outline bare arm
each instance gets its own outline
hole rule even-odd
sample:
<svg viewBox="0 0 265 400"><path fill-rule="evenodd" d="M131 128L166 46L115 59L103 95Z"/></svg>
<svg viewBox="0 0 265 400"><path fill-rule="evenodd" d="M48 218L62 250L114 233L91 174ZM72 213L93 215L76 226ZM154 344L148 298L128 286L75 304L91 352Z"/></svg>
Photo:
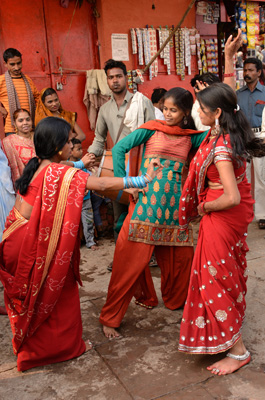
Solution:
<svg viewBox="0 0 265 400"><path fill-rule="evenodd" d="M226 161L219 161L216 165L220 178L223 187L224 193L220 197L213 201L207 202L204 205L204 209L206 212L219 211L232 208L240 203L241 197L238 188L235 176L233 167L232 162ZM199 212L201 207L198 207Z"/></svg>
<svg viewBox="0 0 265 400"><path fill-rule="evenodd" d="M6 118L8 114L7 110L5 109L6 108L0 105L0 113L2 114L3 118Z"/></svg>
<svg viewBox="0 0 265 400"><path fill-rule="evenodd" d="M101 191L108 190L120 190L124 189L124 183L123 178L113 177L114 178L108 177L100 177L90 176L87 181L86 188L89 190L97 190ZM157 174L158 172L162 170L163 166L162 167L158 159L152 159L149 165L147 170L147 174L153 179ZM158 167L155 171L154 167L155 168Z"/></svg>
<svg viewBox="0 0 265 400"><path fill-rule="evenodd" d="M238 29L238 33L236 37L233 39L232 35L230 35L226 42L225 47L225 69L224 74L231 75L233 76L224 76L224 78L223 82L230 86L234 91L236 86L236 81L234 67L234 56L242 45L242 38L241 31L242 30Z"/></svg>
<svg viewBox="0 0 265 400"><path fill-rule="evenodd" d="M76 134L76 138L80 140L81 142L85 140L86 139L86 135L85 134L78 124L75 121L74 127L74 131Z"/></svg>

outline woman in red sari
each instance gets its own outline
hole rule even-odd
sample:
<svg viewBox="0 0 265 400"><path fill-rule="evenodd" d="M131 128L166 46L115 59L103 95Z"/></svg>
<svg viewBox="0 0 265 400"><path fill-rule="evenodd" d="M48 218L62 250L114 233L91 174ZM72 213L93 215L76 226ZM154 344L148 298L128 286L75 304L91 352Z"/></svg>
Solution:
<svg viewBox="0 0 265 400"><path fill-rule="evenodd" d="M253 217L253 202L250 192L250 186L246 178L246 160L253 156L260 157L265 155L265 144L254 136L247 120L237 104L236 93L225 84L216 83L201 91L196 95L200 104L199 112L202 123L211 126L211 130L201 145L191 164L189 174L182 193L179 210L182 228L186 229L190 220L202 215L197 246L192 266L189 290L181 324L180 333L179 350L187 353L214 354L230 350L223 359L208 367L213 374L222 375L231 373L248 363L252 357L246 349L241 336L241 329L246 307L245 296L247 291L246 282L246 253L248 249L246 242L247 228Z"/></svg>
<svg viewBox="0 0 265 400"><path fill-rule="evenodd" d="M21 176L25 166L31 158L35 156L35 150L33 142L32 120L29 112L25 109L19 109L14 112L13 118L16 130L16 134L10 135L6 137L2 141L2 148L7 157L8 161L11 171L11 177L14 186L16 180Z"/></svg>
<svg viewBox="0 0 265 400"><path fill-rule="evenodd" d="M124 179L120 178L96 178L80 170L59 163L69 158L72 147L71 139L73 135L69 124L65 120L49 117L39 123L34 136L34 142L37 156L28 163L21 177L16 183L18 193L15 205L7 218L3 239L0 245L0 278L4 286L5 305L9 315L13 336L13 349L16 356L18 370L23 371L33 367L63 361L79 356L93 347L90 342L85 343L82 338L82 327L78 289L77 283L81 284L79 269L79 228L83 199L85 190L123 189L125 187L143 187L155 176L153 160L148 172L150 176Z"/></svg>

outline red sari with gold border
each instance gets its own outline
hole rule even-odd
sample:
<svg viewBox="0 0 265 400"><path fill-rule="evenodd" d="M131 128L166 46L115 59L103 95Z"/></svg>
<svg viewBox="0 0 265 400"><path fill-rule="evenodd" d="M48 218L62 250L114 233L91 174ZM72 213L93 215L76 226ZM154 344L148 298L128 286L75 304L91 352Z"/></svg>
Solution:
<svg viewBox="0 0 265 400"><path fill-rule="evenodd" d="M7 219L6 226L0 246L0 277L4 287L5 302L9 317L13 334L13 349L17 357L18 370L25 370L33 367L67 360L80 355L85 351L85 344L82 338L82 325L77 281L81 284L79 273L79 226L85 188L88 175L79 170L58 164L49 164L33 181L38 181L39 185L30 220L26 220L14 207ZM31 191L31 184L27 190Z"/></svg>
<svg viewBox="0 0 265 400"><path fill-rule="evenodd" d="M245 175L246 166L244 161L233 158L229 135L220 138L216 141L208 141L209 133L196 154L191 165L189 175L183 190L180 202L180 220L185 230L190 220L198 215L196 206L202 201L212 201L220 197L223 193L223 189L210 189L207 185L207 179L213 182L221 183L218 171L215 164L220 161L232 162L241 198L240 204L230 209L212 212L203 216L200 225L198 241L192 266L188 295L184 310L180 331L179 351L191 353L207 353L212 354L225 351L232 347L241 337L241 329L246 307L245 299L246 289L246 253L248 249L246 242L248 224L253 220L253 202L250 192L250 188Z"/></svg>

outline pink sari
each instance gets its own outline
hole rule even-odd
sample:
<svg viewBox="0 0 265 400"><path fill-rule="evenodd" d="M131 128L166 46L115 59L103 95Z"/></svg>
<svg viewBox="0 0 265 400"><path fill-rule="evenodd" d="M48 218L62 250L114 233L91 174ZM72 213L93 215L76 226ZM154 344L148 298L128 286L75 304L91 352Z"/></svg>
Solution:
<svg viewBox="0 0 265 400"><path fill-rule="evenodd" d="M25 166L31 158L36 156L33 142L31 139L22 137L15 134L13 134L6 137L2 140L2 146L3 150L6 155L11 171L11 177L14 186L16 180L21 176Z"/></svg>

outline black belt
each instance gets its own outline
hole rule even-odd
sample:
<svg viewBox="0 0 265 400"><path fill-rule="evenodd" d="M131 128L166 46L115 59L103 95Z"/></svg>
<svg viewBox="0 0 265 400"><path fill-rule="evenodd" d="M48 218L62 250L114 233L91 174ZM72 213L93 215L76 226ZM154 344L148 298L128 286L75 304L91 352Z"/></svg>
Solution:
<svg viewBox="0 0 265 400"><path fill-rule="evenodd" d="M252 131L255 133L261 132L261 127L254 127L256 128L252 128Z"/></svg>

